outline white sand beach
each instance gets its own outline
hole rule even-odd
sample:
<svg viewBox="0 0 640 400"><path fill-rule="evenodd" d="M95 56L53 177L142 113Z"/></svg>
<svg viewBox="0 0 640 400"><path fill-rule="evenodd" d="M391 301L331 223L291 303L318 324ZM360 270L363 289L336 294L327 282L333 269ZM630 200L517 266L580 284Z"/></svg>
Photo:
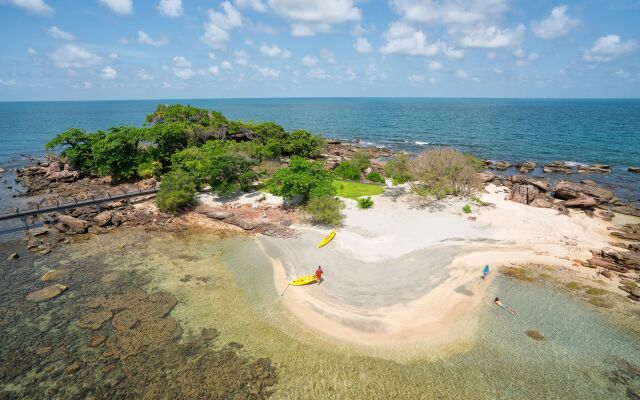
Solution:
<svg viewBox="0 0 640 400"><path fill-rule="evenodd" d="M571 260L588 258L590 248L603 248L608 240L607 227L612 224L575 212L568 216L560 215L554 210L531 207L505 200L504 188L489 185L479 197L490 206L481 207L473 205L473 214L464 214L462 208L467 202L458 200L441 202L439 208L430 208L413 195L401 193L399 188L389 188L384 195L375 197L375 207L369 210L358 209L354 201L347 200L345 226L339 229L334 240L324 248L318 249L317 244L328 231L307 225L296 227L303 232L298 238L284 239L261 237L257 239L274 266L274 277L277 290L284 290L290 280L313 272L321 264L325 272L323 284L289 288L282 297L283 302L302 323L338 341L376 347L441 346L463 339L472 339L475 327L474 307L486 300L485 290L491 278L485 281L480 278L483 266L487 264L494 268L511 263L538 263L578 269Z"/></svg>

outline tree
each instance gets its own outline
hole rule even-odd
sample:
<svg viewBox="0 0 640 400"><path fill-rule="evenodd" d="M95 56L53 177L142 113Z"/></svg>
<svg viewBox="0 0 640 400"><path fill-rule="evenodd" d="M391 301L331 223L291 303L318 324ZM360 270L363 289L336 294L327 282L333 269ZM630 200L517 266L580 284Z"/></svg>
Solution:
<svg viewBox="0 0 640 400"><path fill-rule="evenodd" d="M171 172L164 177L160 185L160 189L156 196L156 203L159 209L165 212L171 212L175 213L182 207L192 202L196 191L196 185L194 177L187 172L178 170Z"/></svg>
<svg viewBox="0 0 640 400"><path fill-rule="evenodd" d="M171 122L155 125L153 127L140 130L140 135L142 140L150 142L154 145L152 153L153 159L160 162L166 167L170 162L171 155L186 148L188 144L188 132L189 128L184 122Z"/></svg>
<svg viewBox="0 0 640 400"><path fill-rule="evenodd" d="M93 138L93 134L88 134L85 130L77 128L71 128L59 134L46 144L45 148L50 150L60 146L64 147L61 153L67 159L72 167L84 172L91 172L93 164L93 157L91 149L91 142Z"/></svg>
<svg viewBox="0 0 640 400"><path fill-rule="evenodd" d="M281 143L284 145L289 135L288 134L283 127L279 125L272 122L265 122L251 125L250 128L254 133L254 137L262 143L266 145L269 140L273 140Z"/></svg>
<svg viewBox="0 0 640 400"><path fill-rule="evenodd" d="M132 127L115 127L110 129L104 134L98 133L91 142L91 150L93 161L93 171L101 176L106 176L110 175L115 181L119 181L136 177L139 158L138 148L139 138L138 128Z"/></svg>
<svg viewBox="0 0 640 400"><path fill-rule="evenodd" d="M233 193L239 190L245 191L249 189L251 184L257 176L252 167L257 164L250 158L237 154L229 154L227 155L220 155L216 156L210 160L208 168L209 180L212 192L223 194Z"/></svg>
<svg viewBox="0 0 640 400"><path fill-rule="evenodd" d="M332 174L324 169L320 162L306 160L301 157L292 157L289 166L278 171L274 174L268 185L271 192L276 195L290 199L297 195L302 195L305 202L311 198L326 195L331 195L335 194L335 189L332 184L333 178Z"/></svg>
<svg viewBox="0 0 640 400"><path fill-rule="evenodd" d="M319 156L321 151L322 139L304 130L297 130L290 134L285 146L286 155L305 157L306 158L315 158Z"/></svg>
<svg viewBox="0 0 640 400"><path fill-rule="evenodd" d="M312 198L308 203L305 209L314 223L332 226L337 226L342 224L344 217L341 211L345 206L341 200L327 195L323 195L321 196Z"/></svg>
<svg viewBox="0 0 640 400"><path fill-rule="evenodd" d="M175 153L171 156L171 170L175 171L180 170L188 172L194 176L198 182L201 181L207 177L207 172L208 160L206 155L202 148L192 146Z"/></svg>
<svg viewBox="0 0 640 400"><path fill-rule="evenodd" d="M411 183L412 187L417 194L424 196L432 195L441 200L448 195L460 195L464 196L472 194L473 190L479 187L479 183L477 172L468 156L457 150L450 148L439 148L426 150L419 154L410 164L411 174L415 182Z"/></svg>
<svg viewBox="0 0 640 400"><path fill-rule="evenodd" d="M386 164L384 168L386 175L392 179L394 185L402 184L411 180L411 172L409 166L409 159L405 154L400 154L392 157Z"/></svg>

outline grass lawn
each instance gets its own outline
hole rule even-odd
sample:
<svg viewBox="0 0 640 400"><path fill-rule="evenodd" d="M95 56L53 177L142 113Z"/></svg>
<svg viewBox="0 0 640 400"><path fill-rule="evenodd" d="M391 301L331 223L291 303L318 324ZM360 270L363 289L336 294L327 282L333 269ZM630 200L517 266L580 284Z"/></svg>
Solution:
<svg viewBox="0 0 640 400"><path fill-rule="evenodd" d="M337 191L337 196L347 198L356 199L363 196L373 196L383 194L385 186L377 184L368 184L356 182L352 182L339 180L335 180L333 184Z"/></svg>

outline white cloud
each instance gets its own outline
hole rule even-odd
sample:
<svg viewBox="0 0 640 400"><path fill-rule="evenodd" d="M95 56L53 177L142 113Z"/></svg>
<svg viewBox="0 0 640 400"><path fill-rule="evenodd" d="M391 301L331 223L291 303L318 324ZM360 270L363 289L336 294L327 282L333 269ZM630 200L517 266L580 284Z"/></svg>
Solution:
<svg viewBox="0 0 640 400"><path fill-rule="evenodd" d="M71 69L67 69L66 72L67 75L73 77L79 76L78 75L78 74L75 70Z"/></svg>
<svg viewBox="0 0 640 400"><path fill-rule="evenodd" d="M371 45L366 38L359 37L361 38L357 38L357 39L353 46L358 53L368 53L372 51L372 47Z"/></svg>
<svg viewBox="0 0 640 400"><path fill-rule="evenodd" d="M302 62L303 65L306 66L316 66L318 62L318 59L314 57L310 56L306 55L308 56L303 57Z"/></svg>
<svg viewBox="0 0 640 400"><path fill-rule="evenodd" d="M384 37L387 41L386 45L380 48L380 52L384 54L392 54L396 53L414 55L431 56L436 54L440 49L440 45L438 42L432 43L427 43L425 34L421 31L417 31L408 25L401 22L395 22L390 27L388 31L384 33Z"/></svg>
<svg viewBox="0 0 640 400"><path fill-rule="evenodd" d="M182 56L175 56L173 59L174 66L173 71L176 76L181 79L185 80L189 79L197 73L191 68L192 64L191 61Z"/></svg>
<svg viewBox="0 0 640 400"><path fill-rule="evenodd" d="M255 44L253 40L248 38L243 41L244 45L250 47L254 48L255 46Z"/></svg>
<svg viewBox="0 0 640 400"><path fill-rule="evenodd" d="M260 46L260 52L264 55L270 57L288 58L291 57L291 53L288 49L281 48L276 45L270 46L264 43Z"/></svg>
<svg viewBox="0 0 640 400"><path fill-rule="evenodd" d="M223 12L218 12L211 9L208 10L208 20L204 25L205 33L201 36L201 40L206 44L214 48L223 49L230 38L229 30L235 28L243 26L242 16L238 10L228 1L224 1L221 5Z"/></svg>
<svg viewBox="0 0 640 400"><path fill-rule="evenodd" d="M293 22L291 29L292 36L312 36L319 32L329 32L332 24L361 20L361 10L354 6L354 0L308 0L304 1L296 0L268 0L269 7L277 14Z"/></svg>
<svg viewBox="0 0 640 400"><path fill-rule="evenodd" d="M464 80L470 80L476 83L480 83L480 79L472 76L465 71L463 70L458 70L456 73L456 75L459 79Z"/></svg>
<svg viewBox="0 0 640 400"><path fill-rule="evenodd" d="M88 89L92 87L93 86L92 82L86 81L83 82L83 87L86 89Z"/></svg>
<svg viewBox="0 0 640 400"><path fill-rule="evenodd" d="M215 60L216 58L215 54L211 52L208 53L208 58L212 60Z"/></svg>
<svg viewBox="0 0 640 400"><path fill-rule="evenodd" d="M321 68L318 68L314 69L310 70L312 71L307 72L306 76L307 78L316 79L321 79L321 80L330 78L329 77L329 76L325 71L325 70Z"/></svg>
<svg viewBox="0 0 640 400"><path fill-rule="evenodd" d="M616 58L635 51L638 46L637 42L634 40L629 40L623 43L619 35L613 35L603 36L596 40L592 48L583 52L583 59L588 62L609 62Z"/></svg>
<svg viewBox="0 0 640 400"><path fill-rule="evenodd" d="M187 68L192 66L191 62L189 60L182 56L177 56L173 58L174 65L179 68Z"/></svg>
<svg viewBox="0 0 640 400"><path fill-rule="evenodd" d="M167 82L163 82L163 88L172 88L172 85L171 84Z"/></svg>
<svg viewBox="0 0 640 400"><path fill-rule="evenodd" d="M437 83L438 82L436 78L432 77L429 77L428 80L431 85L432 83L432 85Z"/></svg>
<svg viewBox="0 0 640 400"><path fill-rule="evenodd" d="M356 79L357 78L357 74L350 68L347 68L344 73L344 75L343 79L347 81L352 81Z"/></svg>
<svg viewBox="0 0 640 400"><path fill-rule="evenodd" d="M258 69L257 69L261 76L265 77L266 78L278 78L280 74L280 70L275 70L271 68L267 67L258 67Z"/></svg>
<svg viewBox="0 0 640 400"><path fill-rule="evenodd" d="M504 71L500 68L496 67L493 67L492 70L494 73L499 74L503 74Z"/></svg>
<svg viewBox="0 0 640 400"><path fill-rule="evenodd" d="M443 64L439 62L435 61L431 61L427 63L427 68L432 71L437 71L442 69L443 68Z"/></svg>
<svg viewBox="0 0 640 400"><path fill-rule="evenodd" d="M465 25L487 22L492 21L509 8L509 0L392 0L391 5L403 19L414 22Z"/></svg>
<svg viewBox="0 0 640 400"><path fill-rule="evenodd" d="M10 0L10 3L16 6L26 10L33 13L43 15L54 15L54 9L48 5L42 0Z"/></svg>
<svg viewBox="0 0 640 400"><path fill-rule="evenodd" d="M27 52L31 55L37 55L37 51L30 47L27 50Z"/></svg>
<svg viewBox="0 0 640 400"><path fill-rule="evenodd" d="M183 13L183 9L182 0L161 0L157 7L158 12L162 15L169 17L175 18L180 17Z"/></svg>
<svg viewBox="0 0 640 400"><path fill-rule="evenodd" d="M144 69L140 69L137 74L137 76L140 80L147 81L154 80L154 76L150 74Z"/></svg>
<svg viewBox="0 0 640 400"><path fill-rule="evenodd" d="M487 59L493 60L497 57L497 53L495 51L491 51L489 52L488 52L486 56L487 56Z"/></svg>
<svg viewBox="0 0 640 400"><path fill-rule="evenodd" d="M320 57L326 62L330 64L332 64L336 63L335 57L333 52L325 48L324 48L320 50Z"/></svg>
<svg viewBox="0 0 640 400"><path fill-rule="evenodd" d="M456 49L443 43L440 43L440 49L445 56L447 58L451 60L458 60L464 58L465 52L464 54L464 50L458 49Z"/></svg>
<svg viewBox="0 0 640 400"><path fill-rule="evenodd" d="M51 56L51 58L56 66L62 68L85 68L100 62L101 58L87 50L74 44L66 44L55 51Z"/></svg>
<svg viewBox="0 0 640 400"><path fill-rule="evenodd" d="M257 12L265 12L267 9L266 5L260 0L234 0L234 4L239 8L249 8Z"/></svg>
<svg viewBox="0 0 640 400"><path fill-rule="evenodd" d="M133 11L133 4L132 0L100 0L100 2L104 4L112 10L115 13L123 15L131 14Z"/></svg>
<svg viewBox="0 0 640 400"><path fill-rule="evenodd" d="M614 73L615 76L620 78L625 79L629 78L631 75L627 72L621 69Z"/></svg>
<svg viewBox="0 0 640 400"><path fill-rule="evenodd" d="M107 65L101 71L100 75L101 79L106 80L112 80L116 78L117 76L117 71L113 68L111 66Z"/></svg>
<svg viewBox="0 0 640 400"><path fill-rule="evenodd" d="M351 35L356 36L360 36L364 35L368 33L369 32L365 29L359 24L356 24L351 31Z"/></svg>
<svg viewBox="0 0 640 400"><path fill-rule="evenodd" d="M6 86L9 87L13 86L17 83L13 80L6 80L0 79L0 85Z"/></svg>
<svg viewBox="0 0 640 400"><path fill-rule="evenodd" d="M539 54L535 52L534 52L527 54L527 52L520 48L516 49L513 53L517 60L516 59L516 64L519 66L523 66L531 64L539 59Z"/></svg>
<svg viewBox="0 0 640 400"><path fill-rule="evenodd" d="M424 76L416 74L412 74L414 75L409 75L408 78L409 83L414 85L417 84L424 82Z"/></svg>
<svg viewBox="0 0 640 400"><path fill-rule="evenodd" d="M218 66L210 66L209 68L209 72L214 76L219 76L220 74L220 70Z"/></svg>
<svg viewBox="0 0 640 400"><path fill-rule="evenodd" d="M525 29L524 25L521 24L514 29L505 28L504 30L494 26L483 28L477 28L467 31L460 41L461 44L466 47L481 48L495 48L513 46L518 45L522 40Z"/></svg>
<svg viewBox="0 0 640 400"><path fill-rule="evenodd" d="M243 50L236 50L238 51L234 51L235 62L239 65L244 66L249 66L248 58L248 54Z"/></svg>
<svg viewBox="0 0 640 400"><path fill-rule="evenodd" d="M110 53L108 57L109 57L109 59L115 60L119 60L120 58L118 54L116 53Z"/></svg>
<svg viewBox="0 0 640 400"><path fill-rule="evenodd" d="M139 29L138 34L138 41L141 43L146 44L157 47L161 47L167 44L167 42L168 42L166 38L157 39L155 40L150 37L147 33Z"/></svg>
<svg viewBox="0 0 640 400"><path fill-rule="evenodd" d="M75 40L75 36L71 33L64 31L60 29L56 26L51 26L51 27L47 29L47 34L51 37L57 39L72 41Z"/></svg>
<svg viewBox="0 0 640 400"><path fill-rule="evenodd" d="M566 15L568 8L566 5L561 5L552 9L551 14L545 19L539 22L532 22L532 29L535 35L541 38L548 39L564 36L579 25L579 21Z"/></svg>
<svg viewBox="0 0 640 400"><path fill-rule="evenodd" d="M220 65L223 69L230 70L234 69L233 68L231 64L227 61L223 61Z"/></svg>

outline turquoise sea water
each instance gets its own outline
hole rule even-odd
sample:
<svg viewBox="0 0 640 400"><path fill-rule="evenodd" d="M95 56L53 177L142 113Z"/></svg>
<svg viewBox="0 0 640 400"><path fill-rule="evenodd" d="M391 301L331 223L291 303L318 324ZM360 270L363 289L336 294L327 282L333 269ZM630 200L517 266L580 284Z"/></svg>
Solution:
<svg viewBox="0 0 640 400"><path fill-rule="evenodd" d="M66 102L0 102L0 166L15 166L25 162L19 155L42 155L44 144L56 134L70 127L77 127L95 130L117 125L140 125L159 103L182 103L221 111L230 118L259 121L272 120L289 129L305 129L324 136L347 140L360 139L364 144L381 145L415 152L428 146L453 146L482 158L517 162L527 160L542 162L562 160L584 163L601 163L614 165L611 177L595 177L606 183L614 181L622 187L622 194L632 200L640 200L640 176L627 173L627 166L640 166L640 100L469 99L381 98L288 98L283 99L165 100Z"/></svg>

